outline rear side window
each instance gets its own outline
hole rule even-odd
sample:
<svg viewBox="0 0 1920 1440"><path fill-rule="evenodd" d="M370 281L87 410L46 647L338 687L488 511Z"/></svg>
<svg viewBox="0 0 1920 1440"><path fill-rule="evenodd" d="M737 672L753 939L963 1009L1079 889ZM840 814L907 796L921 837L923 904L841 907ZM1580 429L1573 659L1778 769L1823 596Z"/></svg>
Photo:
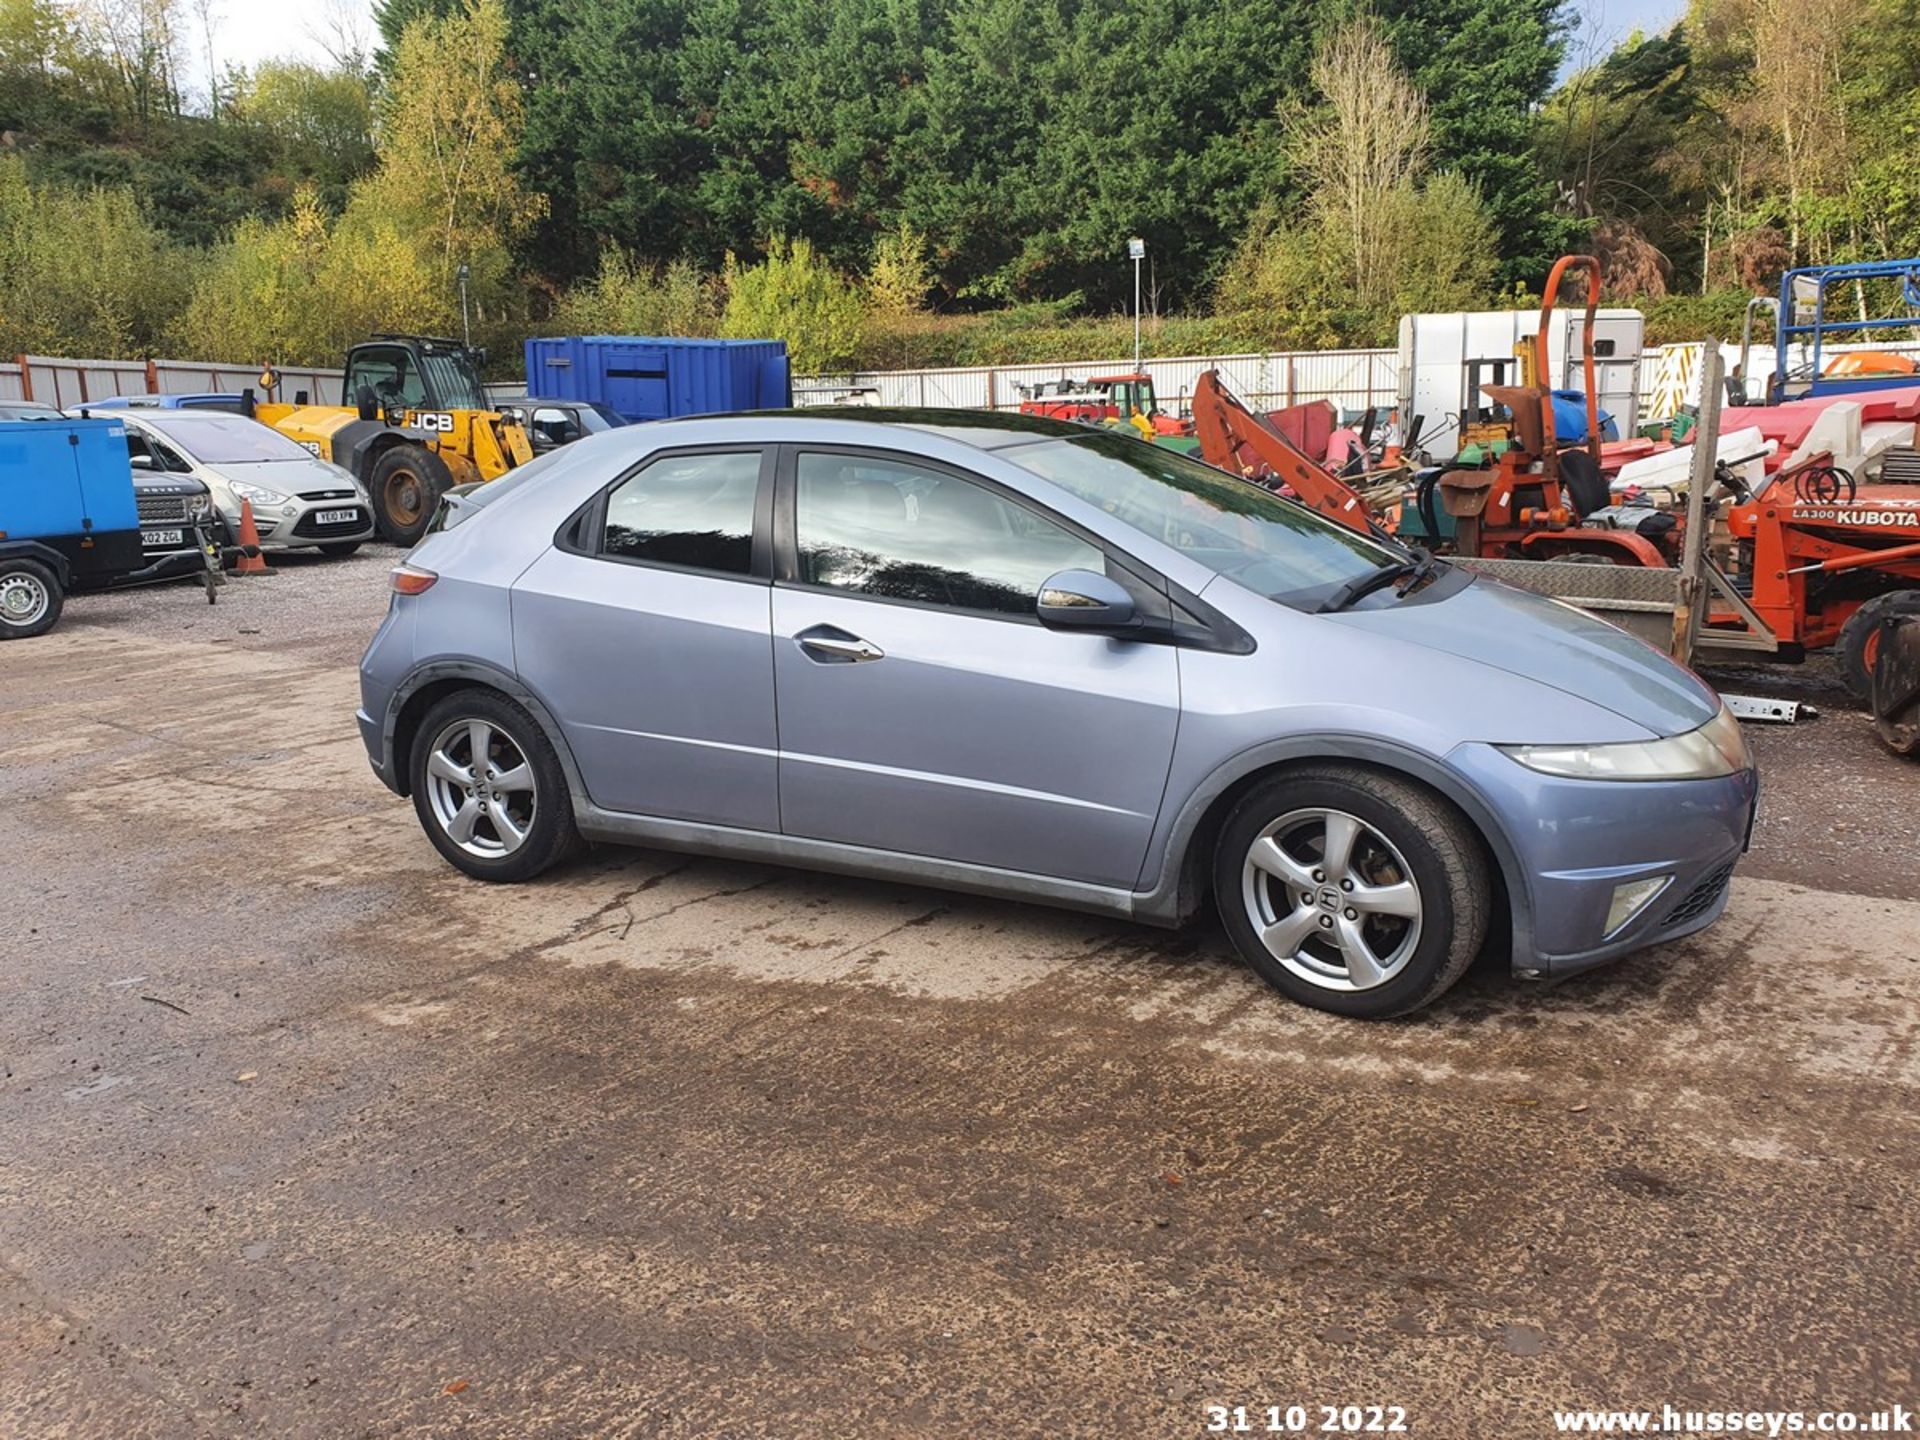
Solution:
<svg viewBox="0 0 1920 1440"><path fill-rule="evenodd" d="M655 461L614 488L607 497L601 552L610 557L746 575L751 572L753 526L762 460L759 451L671 455Z"/></svg>
<svg viewBox="0 0 1920 1440"><path fill-rule="evenodd" d="M796 480L796 537L801 580L809 584L958 609L1033 616L1041 582L1065 567L1104 569L1103 552L1037 514L983 487L945 472L866 456L804 453L798 457Z"/></svg>

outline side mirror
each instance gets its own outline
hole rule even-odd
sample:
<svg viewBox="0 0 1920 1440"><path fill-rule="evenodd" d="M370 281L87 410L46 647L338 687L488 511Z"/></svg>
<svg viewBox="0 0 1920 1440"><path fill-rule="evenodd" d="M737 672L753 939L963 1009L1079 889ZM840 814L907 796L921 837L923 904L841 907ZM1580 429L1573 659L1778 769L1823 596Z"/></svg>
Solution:
<svg viewBox="0 0 1920 1440"><path fill-rule="evenodd" d="M358 418L366 422L378 419L378 398L370 387L362 386L356 391L355 402Z"/></svg>
<svg viewBox="0 0 1920 1440"><path fill-rule="evenodd" d="M1037 600L1037 616L1049 628L1108 632L1132 629L1137 625L1136 609L1132 596L1119 584L1105 575L1084 569L1066 569L1051 575L1040 587Z"/></svg>
<svg viewBox="0 0 1920 1440"><path fill-rule="evenodd" d="M156 468L154 458L149 454L130 456L129 464L133 469L151 471Z"/></svg>

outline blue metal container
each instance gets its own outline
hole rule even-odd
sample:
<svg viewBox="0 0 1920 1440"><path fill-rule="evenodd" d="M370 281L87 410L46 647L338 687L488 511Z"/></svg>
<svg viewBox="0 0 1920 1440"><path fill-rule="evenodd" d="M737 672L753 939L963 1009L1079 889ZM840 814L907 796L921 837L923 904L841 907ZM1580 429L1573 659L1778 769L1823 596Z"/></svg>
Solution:
<svg viewBox="0 0 1920 1440"><path fill-rule="evenodd" d="M625 336L541 337L525 341L528 395L600 403L632 422L752 409L785 408L791 404L790 368L784 341L692 339Z"/></svg>

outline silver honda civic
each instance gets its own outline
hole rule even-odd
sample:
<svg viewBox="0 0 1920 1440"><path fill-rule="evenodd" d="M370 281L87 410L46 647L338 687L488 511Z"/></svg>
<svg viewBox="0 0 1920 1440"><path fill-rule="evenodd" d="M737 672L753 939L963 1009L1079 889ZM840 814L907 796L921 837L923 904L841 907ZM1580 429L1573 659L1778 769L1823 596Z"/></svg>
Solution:
<svg viewBox="0 0 1920 1440"><path fill-rule="evenodd" d="M1703 928L1718 918L1750 830L1758 778L1736 720L1701 681L1637 639L1588 615L1338 526L1255 485L1127 435L987 412L770 413L666 422L594 435L444 504L432 532L394 573L390 610L364 657L359 725L377 775L414 805L429 840L453 866L484 881L527 881L590 841L626 843L895 879L1178 926L1212 899L1246 963L1294 1000L1346 1015L1384 1018L1431 1003L1491 946L1525 977L1559 976Z"/></svg>

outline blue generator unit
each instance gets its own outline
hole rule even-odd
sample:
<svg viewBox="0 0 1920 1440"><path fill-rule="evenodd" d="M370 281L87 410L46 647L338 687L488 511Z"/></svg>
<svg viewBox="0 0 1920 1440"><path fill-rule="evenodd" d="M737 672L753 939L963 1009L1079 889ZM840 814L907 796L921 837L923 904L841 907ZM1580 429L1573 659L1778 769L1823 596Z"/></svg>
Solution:
<svg viewBox="0 0 1920 1440"><path fill-rule="evenodd" d="M141 569L145 563L124 424L104 419L0 422L0 639L40 634L57 620L68 588L107 583Z"/></svg>
<svg viewBox="0 0 1920 1440"><path fill-rule="evenodd" d="M693 415L791 406L791 374L784 340L728 340L604 335L529 339L525 343L527 394L532 397L591 402L603 405L631 423Z"/></svg>

